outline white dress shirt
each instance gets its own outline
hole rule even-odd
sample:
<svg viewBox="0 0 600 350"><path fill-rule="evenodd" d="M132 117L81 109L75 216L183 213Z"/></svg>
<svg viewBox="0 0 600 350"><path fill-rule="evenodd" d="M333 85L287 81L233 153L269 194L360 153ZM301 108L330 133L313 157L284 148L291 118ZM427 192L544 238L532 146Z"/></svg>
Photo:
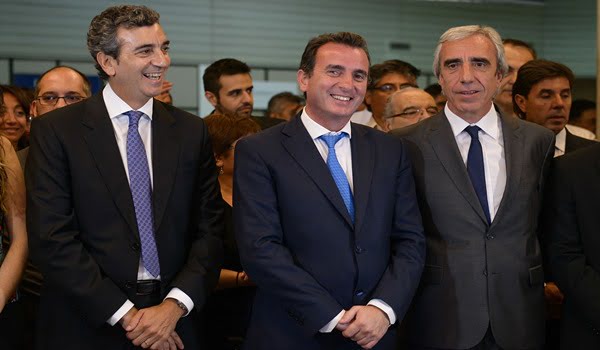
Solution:
<svg viewBox="0 0 600 350"><path fill-rule="evenodd" d="M353 183L352 160L351 145L350 141L351 135L351 125L350 120L340 131L334 132L327 129L316 122L306 113L306 109L304 109L301 115L301 120L304 126L307 130L322 158L326 163L328 155L328 147L324 140L319 137L326 134L337 135L344 131L348 136L341 139L335 144L335 150L337 159L347 178L352 192L353 192ZM372 305L380 309L387 315L391 325L395 323L396 319L395 313L391 307L381 299L373 299L368 302L368 305ZM328 333L332 331L339 322L346 310L341 310L339 314L323 327L320 330L321 333Z"/></svg>
<svg viewBox="0 0 600 350"><path fill-rule="evenodd" d="M501 120L492 105L489 111L476 123L470 124L452 112L447 105L444 110L451 127L461 155L463 160L466 165L471 139L470 135L465 130L466 126L475 125L481 129L478 133L483 152L486 187L490 219L493 221L503 196L507 179L503 137Z"/></svg>
<svg viewBox="0 0 600 350"><path fill-rule="evenodd" d="M554 157L558 157L563 155L565 154L566 146L566 135L567 133L566 128L563 128L557 135L556 133L555 140Z"/></svg>
<svg viewBox="0 0 600 350"><path fill-rule="evenodd" d="M115 136L124 167L128 180L129 176L127 158L127 134L129 126L129 117L123 113L134 110L115 93L108 83L103 91L104 102L114 130ZM151 97L147 103L137 110L144 113L138 124L138 129L146 152L149 170L151 185L153 185L152 160L152 141L151 124L153 112L153 100ZM166 297L175 299L183 303L187 308L189 313L192 309L194 304L190 297L178 288L173 288ZM134 305L129 299L106 321L111 325L115 325ZM137 280L161 279L159 275L155 279L147 270L144 266L140 256L140 261L138 267Z"/></svg>

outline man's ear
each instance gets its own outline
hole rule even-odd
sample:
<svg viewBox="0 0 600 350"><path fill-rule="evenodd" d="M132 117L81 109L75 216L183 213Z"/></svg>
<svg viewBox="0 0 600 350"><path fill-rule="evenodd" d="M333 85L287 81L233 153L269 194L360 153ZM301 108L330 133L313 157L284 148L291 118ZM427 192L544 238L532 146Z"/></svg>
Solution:
<svg viewBox="0 0 600 350"><path fill-rule="evenodd" d="M527 109L527 99L523 96L519 94L516 94L515 97L515 102L523 114L525 114Z"/></svg>
<svg viewBox="0 0 600 350"><path fill-rule="evenodd" d="M29 115L33 118L38 116L36 105L38 101L37 100L33 100L30 105ZM36 97L37 99L37 96Z"/></svg>
<svg viewBox="0 0 600 350"><path fill-rule="evenodd" d="M310 77L309 74L300 69L297 73L297 82L299 87L302 92L306 92L308 88L308 82Z"/></svg>
<svg viewBox="0 0 600 350"><path fill-rule="evenodd" d="M216 107L218 103L218 99L217 96L213 93L209 91L205 91L205 97L213 107Z"/></svg>
<svg viewBox="0 0 600 350"><path fill-rule="evenodd" d="M104 72L110 77L111 77L115 76L116 72L116 67L118 64L117 60L111 56L106 54L103 52L98 52L96 56L96 59L98 63Z"/></svg>

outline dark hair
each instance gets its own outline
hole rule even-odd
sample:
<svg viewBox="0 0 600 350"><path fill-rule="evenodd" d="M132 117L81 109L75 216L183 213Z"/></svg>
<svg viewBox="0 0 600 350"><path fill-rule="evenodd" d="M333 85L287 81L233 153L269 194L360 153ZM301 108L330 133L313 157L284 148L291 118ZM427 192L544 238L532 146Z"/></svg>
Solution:
<svg viewBox="0 0 600 350"><path fill-rule="evenodd" d="M203 119L208 127L209 138L210 137L214 154L218 156L222 155L229 150L235 141L249 134L253 134L262 131L260 127L255 121L250 118L240 118L236 116L215 112Z"/></svg>
<svg viewBox="0 0 600 350"><path fill-rule="evenodd" d="M415 81L415 88L416 86L416 80L422 72L411 64L407 62L395 59L391 60L387 60L381 63L371 66L369 70L369 80L368 89L372 89L378 84L382 77L390 73L395 73L404 76L409 79Z"/></svg>
<svg viewBox="0 0 600 350"><path fill-rule="evenodd" d="M435 98L442 94L442 89L440 85L441 84L435 83L426 87L424 90L425 91Z"/></svg>
<svg viewBox="0 0 600 350"><path fill-rule="evenodd" d="M57 69L63 68L68 69L76 73L81 77L83 84L83 91L86 95L85 97L91 97L91 84L88 78L82 73L78 70L74 68L69 66L60 65L52 68L46 71L40 76L36 82L34 93L34 98L38 97L40 90L40 84L44 77L49 73Z"/></svg>
<svg viewBox="0 0 600 350"><path fill-rule="evenodd" d="M267 117L271 117L273 113L277 113L281 112L283 102L284 103L291 103L301 105L305 104L305 100L301 97L294 94L290 92L282 92L272 96L268 103L268 106L265 114Z"/></svg>
<svg viewBox="0 0 600 350"><path fill-rule="evenodd" d="M100 51L116 59L118 58L120 50L120 43L117 38L117 32L120 27L128 29L153 25L159 22L160 15L155 11L145 6L137 5L121 5L107 8L103 12L92 19L87 35L87 44L89 52L96 62L95 66L101 79L107 80L108 76L103 70L99 64L96 56Z"/></svg>
<svg viewBox="0 0 600 350"><path fill-rule="evenodd" d="M519 69L515 83L513 85L512 96L513 108L518 117L525 119L525 114L516 103L515 96L520 95L524 97L527 97L534 85L543 80L560 77L563 77L567 79L571 88L573 87L574 75L572 71L566 66L560 63L541 59L536 59L526 63Z"/></svg>
<svg viewBox="0 0 600 350"><path fill-rule="evenodd" d="M0 89L3 95L8 93L14 96L26 115L27 121L29 122L30 115L29 113L31 104L34 98L32 90L27 89L19 87L12 85L0 85ZM17 141L17 148L14 150L17 151L29 146L28 136L25 134ZM2 95L2 100L5 98Z"/></svg>
<svg viewBox="0 0 600 350"><path fill-rule="evenodd" d="M521 40L509 38L507 38L502 40L503 45L508 45L517 47L521 47L529 51L534 59L537 59L537 54L534 48L529 44Z"/></svg>
<svg viewBox="0 0 600 350"><path fill-rule="evenodd" d="M219 98L219 91L221 87L219 80L222 75L250 74L250 67L245 63L233 58L224 58L214 62L209 66L206 69L203 75L204 90L212 93Z"/></svg>
<svg viewBox="0 0 600 350"><path fill-rule="evenodd" d="M590 100L584 99L578 99L572 101L570 113L569 117L569 121L575 121L579 119L584 111L591 110L595 110L596 108L596 103Z"/></svg>
<svg viewBox="0 0 600 350"><path fill-rule="evenodd" d="M337 33L330 33L322 34L311 39L306 46L302 56L299 68L309 76L311 76L315 65L317 52L320 47L328 43L334 43L362 49L366 54L368 59L369 65L371 61L366 41L363 37L357 34L349 32L339 32Z"/></svg>

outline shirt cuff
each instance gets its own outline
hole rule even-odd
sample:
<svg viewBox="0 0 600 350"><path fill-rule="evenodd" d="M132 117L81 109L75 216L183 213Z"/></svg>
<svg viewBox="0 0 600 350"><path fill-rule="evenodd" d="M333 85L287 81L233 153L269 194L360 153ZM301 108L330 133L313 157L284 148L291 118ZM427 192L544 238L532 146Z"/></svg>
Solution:
<svg viewBox="0 0 600 350"><path fill-rule="evenodd" d="M185 315L181 316L183 317L187 316L190 313L194 306L194 304L191 298L181 290L178 288L172 288L165 298L165 299L170 298L176 299L185 305L188 311Z"/></svg>
<svg viewBox="0 0 600 350"><path fill-rule="evenodd" d="M319 330L320 333L330 333L336 326L345 313L345 310L341 309L343 310L335 316L332 320Z"/></svg>
<svg viewBox="0 0 600 350"><path fill-rule="evenodd" d="M124 304L106 321L112 326L113 326L129 311L134 307L134 305L130 300L126 300Z"/></svg>
<svg viewBox="0 0 600 350"><path fill-rule="evenodd" d="M396 316L394 310L386 303L383 300L379 299L373 299L369 301L367 305L371 305L376 307L383 311L388 317L391 326L392 325L396 322Z"/></svg>

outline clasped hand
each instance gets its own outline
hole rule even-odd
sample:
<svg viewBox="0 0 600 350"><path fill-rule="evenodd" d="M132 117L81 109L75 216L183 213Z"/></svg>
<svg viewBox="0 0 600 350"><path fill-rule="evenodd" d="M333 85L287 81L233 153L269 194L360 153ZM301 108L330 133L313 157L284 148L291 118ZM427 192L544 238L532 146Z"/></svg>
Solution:
<svg viewBox="0 0 600 350"><path fill-rule="evenodd" d="M336 326L337 330L341 331L343 336L354 341L364 349L370 349L374 347L385 334L390 324L388 317L382 310L374 306L368 305L357 305L346 311Z"/></svg>
<svg viewBox="0 0 600 350"><path fill-rule="evenodd" d="M183 311L171 300L167 299L159 305L138 310L134 307L122 318L121 323L126 332L126 336L135 346L139 346L145 349L162 350L175 350L184 348L183 342L175 331L175 327L180 317L183 316Z"/></svg>

